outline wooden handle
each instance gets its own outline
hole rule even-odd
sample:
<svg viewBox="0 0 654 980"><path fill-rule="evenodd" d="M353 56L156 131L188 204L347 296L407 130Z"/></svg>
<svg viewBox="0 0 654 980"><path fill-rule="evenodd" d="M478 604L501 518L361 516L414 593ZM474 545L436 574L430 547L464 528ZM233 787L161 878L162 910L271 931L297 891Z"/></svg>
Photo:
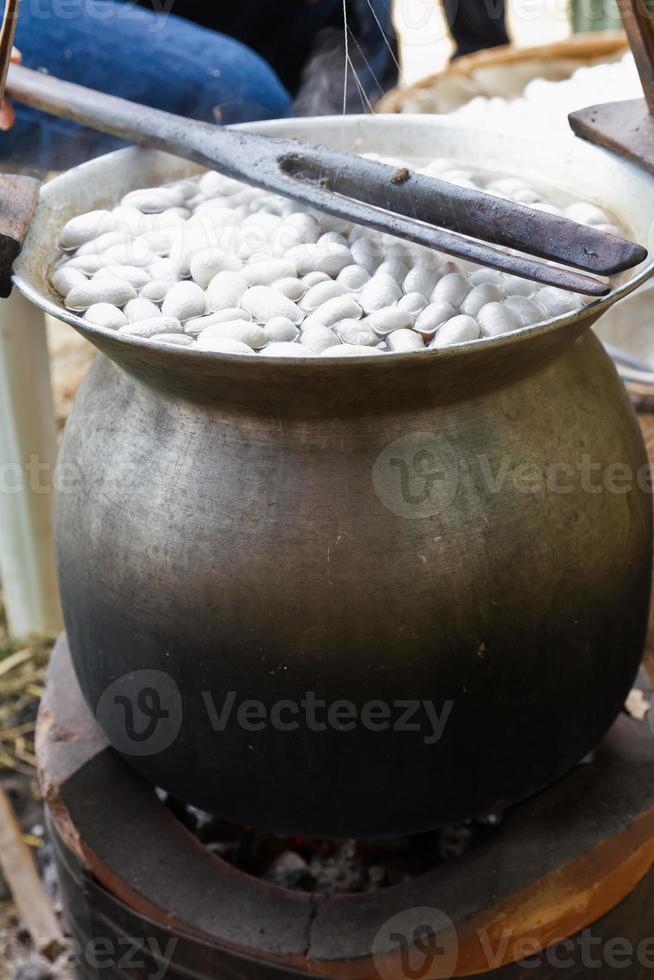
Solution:
<svg viewBox="0 0 654 980"><path fill-rule="evenodd" d="M630 45L634 55L645 97L650 113L654 115L654 21L648 9L648 0L618 0L618 4Z"/></svg>
<svg viewBox="0 0 654 980"><path fill-rule="evenodd" d="M11 275L13 265L21 250L38 198L40 183L37 179L26 175L9 174L0 176L0 298L5 298L10 295L12 287Z"/></svg>
<svg viewBox="0 0 654 980"><path fill-rule="evenodd" d="M21 830L12 807L4 790L0 786L0 866L11 890L21 921L30 933L36 949L54 959L64 948L63 937L51 906L38 875L31 855L23 840Z"/></svg>
<svg viewBox="0 0 654 980"><path fill-rule="evenodd" d="M0 103L5 96L4 95L15 34L19 8L19 0L6 0L2 25L0 29Z"/></svg>
<svg viewBox="0 0 654 980"><path fill-rule="evenodd" d="M37 202L39 189L39 181L31 177L20 175L0 175L0 298L6 298L10 295L12 287L11 276L13 264L19 254ZM0 104L4 97L14 40L19 8L19 0L6 0L0 35Z"/></svg>

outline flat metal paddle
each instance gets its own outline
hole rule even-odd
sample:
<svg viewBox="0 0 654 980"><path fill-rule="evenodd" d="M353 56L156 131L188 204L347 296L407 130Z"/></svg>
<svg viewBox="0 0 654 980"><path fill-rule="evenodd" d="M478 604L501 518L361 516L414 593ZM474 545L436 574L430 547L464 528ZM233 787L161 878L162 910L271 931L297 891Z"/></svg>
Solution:
<svg viewBox="0 0 654 980"><path fill-rule="evenodd" d="M18 65L10 65L6 94L28 106L74 121L122 139L166 151L252 185L271 191L344 219L467 260L534 281L593 296L602 296L610 290L606 282L570 270L573 268L608 277L641 263L648 254L642 246L560 217L553 216L477 190L460 187L445 181L298 140L273 138L188 119L92 90ZM561 263L553 266L539 258Z"/></svg>

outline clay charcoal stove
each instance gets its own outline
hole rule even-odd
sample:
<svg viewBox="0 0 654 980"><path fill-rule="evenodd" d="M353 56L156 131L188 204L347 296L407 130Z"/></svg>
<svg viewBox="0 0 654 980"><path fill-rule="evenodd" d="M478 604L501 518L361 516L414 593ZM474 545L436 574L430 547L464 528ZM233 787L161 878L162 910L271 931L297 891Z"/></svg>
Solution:
<svg viewBox="0 0 654 980"><path fill-rule="evenodd" d="M452 977L518 980L526 975L541 980L558 978L562 959L574 965L576 977L591 979L610 958L616 935L631 954L630 980L651 975L647 939L654 927L654 789L644 776L654 761L654 741L647 718L621 715L592 758L535 798L477 826L381 842L322 842L286 839L229 825L158 794L108 747L81 698L65 639L61 638L55 653L39 723L39 760L78 980L140 980L144 976L215 978L337 977L344 980L407 980L418 975L433 980Z"/></svg>

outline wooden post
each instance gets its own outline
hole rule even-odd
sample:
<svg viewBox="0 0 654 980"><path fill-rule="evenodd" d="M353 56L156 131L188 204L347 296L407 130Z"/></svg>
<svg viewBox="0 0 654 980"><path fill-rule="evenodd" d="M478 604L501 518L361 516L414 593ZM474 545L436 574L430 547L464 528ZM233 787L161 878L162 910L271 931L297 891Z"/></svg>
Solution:
<svg viewBox="0 0 654 980"><path fill-rule="evenodd" d="M56 434L44 316L15 290L10 297L0 302L0 575L10 633L13 638L22 639L34 633L55 631L60 627L61 621L53 554L51 513L56 455Z"/></svg>
<svg viewBox="0 0 654 980"><path fill-rule="evenodd" d="M618 6L635 60L643 89L644 99L605 103L578 110L569 114L568 119L573 132L578 136L612 151L654 174L654 12L652 0L618 0Z"/></svg>
<svg viewBox="0 0 654 980"><path fill-rule="evenodd" d="M35 950L53 959L64 950L64 939L53 910L37 872L30 852L23 840L20 828L9 799L0 786L0 865L12 894L22 925L29 931Z"/></svg>
<svg viewBox="0 0 654 980"><path fill-rule="evenodd" d="M654 113L654 21L652 16L650 0L618 0L618 5L631 48L633 52L645 97L650 113Z"/></svg>

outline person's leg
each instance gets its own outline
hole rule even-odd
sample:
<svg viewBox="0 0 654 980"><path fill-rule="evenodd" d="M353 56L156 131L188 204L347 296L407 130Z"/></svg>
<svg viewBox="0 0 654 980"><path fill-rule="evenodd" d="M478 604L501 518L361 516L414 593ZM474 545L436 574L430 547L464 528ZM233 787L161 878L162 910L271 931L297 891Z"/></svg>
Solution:
<svg viewBox="0 0 654 980"><path fill-rule="evenodd" d="M58 77L189 117L208 121L230 123L284 116L290 111L290 97L271 68L259 56L235 40L197 26L172 15L158 14L127 3L115 3L110 0L32 0L22 5L16 40L27 67L45 70ZM15 129L0 136L0 157L47 169L60 169L118 146L118 142L18 105Z"/></svg>
<svg viewBox="0 0 654 980"><path fill-rule="evenodd" d="M469 54L479 50L509 44L510 40L506 27L505 0L443 0L445 15L456 46L454 58Z"/></svg>

